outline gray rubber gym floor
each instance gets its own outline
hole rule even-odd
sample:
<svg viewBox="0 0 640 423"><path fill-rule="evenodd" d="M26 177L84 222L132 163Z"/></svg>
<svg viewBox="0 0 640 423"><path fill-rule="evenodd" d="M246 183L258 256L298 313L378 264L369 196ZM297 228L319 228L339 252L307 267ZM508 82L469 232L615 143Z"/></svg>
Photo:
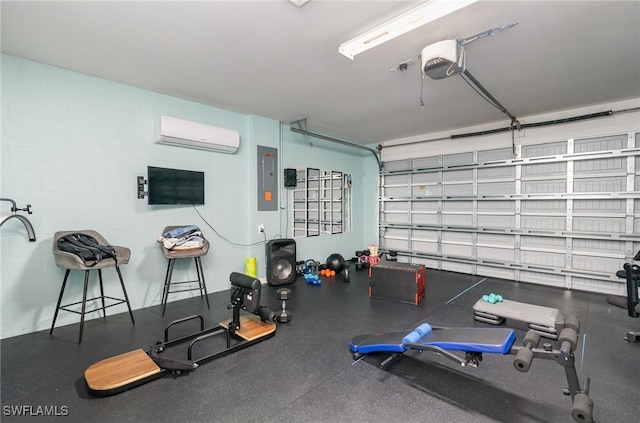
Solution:
<svg viewBox="0 0 640 423"><path fill-rule="evenodd" d="M188 374L176 377L170 375L111 397L100 398L89 395L82 375L86 368L99 360L139 348L145 349L163 337L164 328L170 321L193 314L202 314L208 327L230 317L228 292L210 293L211 309L198 297L170 303L163 318L160 306L134 311L136 322L134 327L125 313L87 321L82 344L77 344L78 324L56 328L52 337L47 330L1 341L2 365L2 421L137 422L572 422L570 398L562 394L566 381L563 368L552 360L534 360L529 373L520 373L512 367L513 356L486 354L479 368L465 368L432 353L411 351L396 359L387 371L376 368L376 356L354 361L348 347L351 336L376 332L412 329L425 321L434 326L491 326L473 321L472 305L484 294L499 293L506 299L557 308L567 315L576 313L582 324L579 346L575 354L579 377L591 377L590 395L594 402L594 417L597 422L640 422L640 345L623 340L626 331L640 330L640 319L629 318L625 310L608 305L602 295L567 291L534 285L427 269L427 297L417 306L367 297L368 280L365 272L352 270L351 284L338 279L324 279L321 286L306 285L301 277L291 286L292 298L287 304L293 316L288 324L279 324L275 337L207 364ZM12 415L11 406L31 406L32 413L45 406L67 411L65 417L29 417ZM280 305L273 286L262 289L262 304L276 310ZM509 321L517 330L519 345L526 330ZM186 345L178 353L186 355Z"/></svg>

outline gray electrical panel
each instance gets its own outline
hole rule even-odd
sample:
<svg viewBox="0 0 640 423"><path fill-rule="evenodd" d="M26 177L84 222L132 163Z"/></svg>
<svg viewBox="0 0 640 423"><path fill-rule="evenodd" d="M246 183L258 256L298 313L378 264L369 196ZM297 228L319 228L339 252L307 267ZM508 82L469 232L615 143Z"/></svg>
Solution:
<svg viewBox="0 0 640 423"><path fill-rule="evenodd" d="M278 211L278 172L277 155L278 153L276 148L266 147L257 145L257 181L258 211Z"/></svg>

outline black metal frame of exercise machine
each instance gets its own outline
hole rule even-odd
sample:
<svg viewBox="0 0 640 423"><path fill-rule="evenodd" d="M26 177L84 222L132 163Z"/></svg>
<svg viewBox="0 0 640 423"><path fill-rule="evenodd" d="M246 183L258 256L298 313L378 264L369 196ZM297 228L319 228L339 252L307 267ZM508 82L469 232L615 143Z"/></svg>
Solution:
<svg viewBox="0 0 640 423"><path fill-rule="evenodd" d="M620 308L626 309L629 317L635 318L640 317L640 302L638 296L638 288L640 281L640 267L633 263L635 261L640 261L640 249L632 259L631 263L625 263L622 270L617 271L615 275L626 280L626 296L610 295L606 297L606 301L610 304ZM626 333L624 339L630 342L640 342L640 332L636 331L631 331Z"/></svg>
<svg viewBox="0 0 640 423"><path fill-rule="evenodd" d="M190 316L173 321L166 326L163 340L150 347L148 351L137 350L99 361L86 369L85 378L89 392L98 396L107 396L116 394L170 374L178 375L185 371L195 370L200 364L225 356L256 344L275 335L276 326L274 322L277 314L260 304L261 290L261 281L233 271L230 276L231 288L229 309L232 309L232 319L220 322L219 326L204 330L204 317L198 315ZM224 335L226 339L226 348L193 360L193 347L200 342L218 335ZM169 334L171 327L199 319L201 331L171 340ZM160 353L167 349L189 341L186 360L161 357ZM246 317L241 315L241 310L251 314Z"/></svg>
<svg viewBox="0 0 640 423"><path fill-rule="evenodd" d="M624 266L626 281L627 292L626 305L627 312L629 317L636 318L640 317L640 302L638 296L638 286L640 278L640 266L635 264L627 263ZM636 331L627 332L624 339L631 342L640 342L640 332ZM640 255L640 251L637 255Z"/></svg>

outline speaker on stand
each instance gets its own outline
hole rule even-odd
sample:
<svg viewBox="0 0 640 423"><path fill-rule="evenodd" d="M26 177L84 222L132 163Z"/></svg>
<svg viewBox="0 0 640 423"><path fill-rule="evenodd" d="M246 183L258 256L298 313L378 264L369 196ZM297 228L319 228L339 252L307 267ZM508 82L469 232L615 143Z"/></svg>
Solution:
<svg viewBox="0 0 640 423"><path fill-rule="evenodd" d="M266 249L267 281L269 285L285 285L294 283L297 277L296 266L296 242L292 239L278 239L267 242Z"/></svg>

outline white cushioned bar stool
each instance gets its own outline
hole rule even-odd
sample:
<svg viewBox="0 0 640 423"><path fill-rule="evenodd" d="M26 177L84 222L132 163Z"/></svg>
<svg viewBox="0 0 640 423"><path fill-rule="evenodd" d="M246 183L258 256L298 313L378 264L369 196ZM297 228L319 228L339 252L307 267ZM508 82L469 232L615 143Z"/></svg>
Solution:
<svg viewBox="0 0 640 423"><path fill-rule="evenodd" d="M80 314L80 325L78 343L82 342L85 314L101 310L103 311L103 317L106 317L106 309L126 302L132 323L136 324L134 318L122 276L119 266L128 263L131 255L130 249L124 247L111 245L115 249L116 259L109 257L105 258L98 262L88 264L78 255L58 249L58 240L68 234L81 233L95 238L99 245L110 245L105 238L94 230L83 230L79 231L59 231L54 234L53 243L53 254L58 267L66 270L49 334L52 335L59 310ZM84 271L84 284L82 301L61 305L70 270L77 270ZM111 267L115 267L125 298L117 298L105 295L103 286L102 269ZM97 270L100 289L100 296L87 299L89 276L91 270ZM100 300L102 307L86 312L86 302ZM81 305L81 311L74 310L73 306ZM108 299L110 304L106 304L105 299Z"/></svg>
<svg viewBox="0 0 640 423"><path fill-rule="evenodd" d="M197 290L200 290L200 296L205 298L208 309L210 307L203 269L201 261L201 257L208 253L210 244L201 234L203 241L203 245L197 248L177 249L168 249L161 241L160 244L163 255L168 259L167 269L164 284L162 300L163 307L162 314L164 317L169 294L173 293ZM176 259L189 259L194 258L196 269L197 279L193 280L177 282L172 282L172 275ZM186 227L187 225L168 226L163 229L163 235L176 229ZM178 289L172 289L172 286L190 284L191 286L187 288L175 287ZM196 287L192 285L198 283Z"/></svg>

